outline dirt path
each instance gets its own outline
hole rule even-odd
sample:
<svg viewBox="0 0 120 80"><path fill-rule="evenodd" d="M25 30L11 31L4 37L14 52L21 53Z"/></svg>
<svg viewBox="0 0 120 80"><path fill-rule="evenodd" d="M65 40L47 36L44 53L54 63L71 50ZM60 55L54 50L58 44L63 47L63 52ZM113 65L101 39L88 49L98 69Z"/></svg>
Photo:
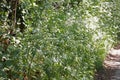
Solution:
<svg viewBox="0 0 120 80"><path fill-rule="evenodd" d="M110 50L107 55L104 61L103 67L104 68L96 72L95 79L96 80L120 80L120 45Z"/></svg>
<svg viewBox="0 0 120 80"><path fill-rule="evenodd" d="M105 70L106 74L107 80L120 80L120 49L116 48L112 49L111 49L109 53L106 57L105 61L104 62L104 67L106 71ZM102 80L102 79L101 78L101 80Z"/></svg>
<svg viewBox="0 0 120 80"><path fill-rule="evenodd" d="M111 80L120 80L120 69L119 69L115 71L115 73L111 78Z"/></svg>

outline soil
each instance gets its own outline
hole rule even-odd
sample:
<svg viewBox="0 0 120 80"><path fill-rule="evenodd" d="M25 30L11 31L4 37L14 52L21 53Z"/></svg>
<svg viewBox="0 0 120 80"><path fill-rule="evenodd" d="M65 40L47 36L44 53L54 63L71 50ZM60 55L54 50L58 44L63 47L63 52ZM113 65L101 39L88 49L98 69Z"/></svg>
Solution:
<svg viewBox="0 0 120 80"><path fill-rule="evenodd" d="M119 45L115 47L110 50L106 56L106 57L103 64L103 69L100 70L95 73L95 80L120 80L120 45Z"/></svg>

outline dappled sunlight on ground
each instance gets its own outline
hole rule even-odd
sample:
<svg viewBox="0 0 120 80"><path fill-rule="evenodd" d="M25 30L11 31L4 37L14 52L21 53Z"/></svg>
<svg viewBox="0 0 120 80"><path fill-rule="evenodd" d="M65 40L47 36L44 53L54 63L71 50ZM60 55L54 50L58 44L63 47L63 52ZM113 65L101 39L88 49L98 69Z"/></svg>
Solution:
<svg viewBox="0 0 120 80"><path fill-rule="evenodd" d="M109 51L109 54L107 54L106 59L104 61L104 66L106 70L112 70L109 72L110 71L106 71L106 75L107 74L109 75L105 77L109 77L110 79L108 80L120 80L120 50L119 46L118 46L114 48ZM113 75L110 75L108 74L112 74Z"/></svg>
<svg viewBox="0 0 120 80"><path fill-rule="evenodd" d="M119 45L115 47L110 50L106 56L106 57L103 63L103 69L99 70L95 73L95 80L120 80L120 45Z"/></svg>

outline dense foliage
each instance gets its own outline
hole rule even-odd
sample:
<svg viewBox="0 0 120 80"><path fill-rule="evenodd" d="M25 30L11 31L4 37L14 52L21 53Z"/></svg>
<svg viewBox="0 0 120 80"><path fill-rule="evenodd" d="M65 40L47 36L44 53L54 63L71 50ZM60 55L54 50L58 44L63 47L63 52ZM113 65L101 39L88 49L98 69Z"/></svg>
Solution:
<svg viewBox="0 0 120 80"><path fill-rule="evenodd" d="M95 71L102 67L102 62L107 51L111 47L113 43L116 43L117 39L117 35L115 35L119 33L119 23L118 16L120 15L115 13L119 10L119 4L118 0L113 1L111 0L55 0L1 0L0 5L0 60L0 79L4 80L8 79L13 80L93 80Z"/></svg>

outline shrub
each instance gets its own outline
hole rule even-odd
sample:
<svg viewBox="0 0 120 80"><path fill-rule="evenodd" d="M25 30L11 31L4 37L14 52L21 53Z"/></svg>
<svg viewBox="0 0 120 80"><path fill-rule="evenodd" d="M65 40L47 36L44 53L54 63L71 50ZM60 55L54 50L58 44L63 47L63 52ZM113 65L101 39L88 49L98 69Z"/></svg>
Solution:
<svg viewBox="0 0 120 80"><path fill-rule="evenodd" d="M59 79L66 80L93 80L95 70L101 68L104 57L106 52L112 45L116 29L109 23L103 18L106 17L112 19L112 17L107 15L107 12L111 14L111 10L104 12L103 6L98 6L106 2L100 1L82 1L78 0L58 1L60 0L54 1L50 0L46 1L38 0L22 0L17 4L16 11L17 14L15 14L12 7L16 7L11 2L7 3L6 1L1 1L1 10L0 15L1 13L1 18L0 25L4 30L0 29L0 33L1 37L0 38L1 42L0 55L1 60L0 63L0 75L1 79L18 79L22 80L22 79L26 80L27 78L30 80L61 80ZM11 13L12 18L8 17ZM3 43L7 41L5 40L9 41L7 43ZM102 11L99 10L103 9ZM109 9L108 5L107 6Z"/></svg>

